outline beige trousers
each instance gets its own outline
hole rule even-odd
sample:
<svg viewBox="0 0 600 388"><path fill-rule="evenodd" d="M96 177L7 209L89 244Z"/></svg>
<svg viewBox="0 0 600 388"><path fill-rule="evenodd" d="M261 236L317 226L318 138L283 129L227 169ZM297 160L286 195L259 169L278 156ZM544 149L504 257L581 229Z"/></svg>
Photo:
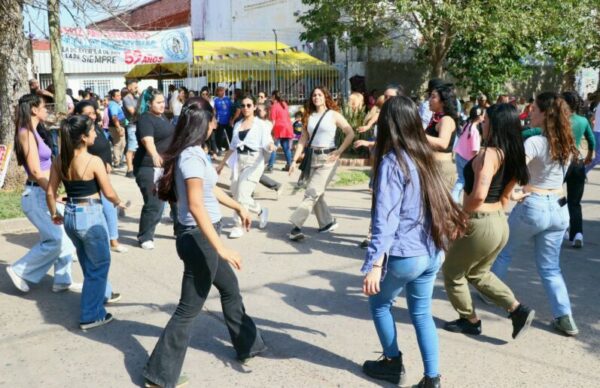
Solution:
<svg viewBox="0 0 600 388"><path fill-rule="evenodd" d="M319 155L313 154L312 159L311 171L307 183L306 189L303 200L298 206L290 218L290 222L297 227L302 227L313 210L318 221L319 227L323 227L333 222L333 217L325 201L324 195L327 186L335 174L339 162L329 163L327 161L328 155Z"/></svg>
<svg viewBox="0 0 600 388"><path fill-rule="evenodd" d="M254 213L260 213L262 206L251 197L259 180L264 171L264 158L261 152L258 152L238 155L238 176L236 180L232 181L231 186L231 191L233 198L243 206L247 210ZM236 212L234 214L234 219L236 226L241 226L241 221Z"/></svg>
<svg viewBox="0 0 600 388"><path fill-rule="evenodd" d="M438 160L439 165L441 170L442 177L444 181L446 187L449 192L452 192L457 179L456 164L451 160Z"/></svg>
<svg viewBox="0 0 600 388"><path fill-rule="evenodd" d="M122 161L122 157L125 149L126 143L126 134L124 130L121 134L117 128L110 125L109 130L111 136L113 147L113 165L119 165Z"/></svg>

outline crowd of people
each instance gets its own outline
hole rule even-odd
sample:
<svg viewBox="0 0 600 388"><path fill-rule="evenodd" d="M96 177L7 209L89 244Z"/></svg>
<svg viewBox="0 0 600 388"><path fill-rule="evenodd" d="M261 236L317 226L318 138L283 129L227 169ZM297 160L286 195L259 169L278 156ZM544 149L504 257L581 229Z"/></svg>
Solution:
<svg viewBox="0 0 600 388"><path fill-rule="evenodd" d="M390 84L373 103L363 125L356 132L373 131L371 140L355 140L355 133L326 87L314 87L303 109L291 117L290 108L280 92L248 94L235 90L233 102L222 87L216 87L214 99L207 88L192 96L186 88L171 89L167 96L152 86L139 93L137 82L130 80L122 90L110 90L108 102L100 104L85 90L60 125L59 147L47 136L43 125L47 117L46 100L53 95L33 83L31 93L19 99L15 140L16 157L28 175L22 200L23 211L39 231L40 241L23 257L6 268L14 286L24 293L54 266L53 292L81 291L79 326L85 331L113 321L105 306L122 298L113 291L109 279L112 252L123 253L128 250L118 242L118 213L129 208L112 187L110 176L117 168L136 181L143 198L137 238L141 249L154 249L155 229L168 204L176 238L175 249L184 264L180 301L143 370L146 386L175 387L188 382L181 371L193 322L213 285L219 290L225 319L238 359L242 362L267 350L265 340L245 309L234 269L242 269L241 255L222 242L222 205L232 210L234 223L228 238L240 238L250 231L252 213L257 213L261 230L268 226L269 211L252 197L258 182L277 191L282 186L264 174L275 169L275 153L280 145L286 164L281 168L292 176L299 168L305 195L290 216L289 239L298 243L305 238L302 228L311 213L315 213L321 234L335 230L339 225L324 197L346 148L369 147L372 160L372 202L368 238L360 245L366 249L363 286L383 352L379 359L365 362L362 369L370 377L403 384L406 374L390 308L404 288L425 371L418 387L440 387L439 342L431 311L434 282L440 268L448 298L459 318L443 324L447 331L479 336L483 329L468 287L473 285L482 300L500 307L509 315L514 340L526 333L536 312L515 296L505 278L516 248L527 241L533 241L537 269L547 295L557 331L570 337L578 334L559 260L564 237L577 249L583 246L581 201L587 173L597 163L600 132L599 108L591 121L582 114L583 103L576 92L542 92L528 103L502 94L494 105L482 94L474 102L458 100L454 86L437 78L428 82L427 97L420 105L405 95L402 85ZM226 167L231 173L230 196L216 184ZM83 285L74 282L70 270L75 259L80 263L84 277ZM589 149L584 155L578 148L585 137ZM516 203L507 219L506 212L511 201ZM67 196L58 195L61 182ZM335 141L340 130L344 140Z"/></svg>

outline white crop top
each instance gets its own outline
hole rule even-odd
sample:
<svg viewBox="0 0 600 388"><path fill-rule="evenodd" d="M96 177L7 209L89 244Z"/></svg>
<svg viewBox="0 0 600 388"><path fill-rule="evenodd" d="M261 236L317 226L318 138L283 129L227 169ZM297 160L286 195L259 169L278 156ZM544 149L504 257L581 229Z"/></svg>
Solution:
<svg viewBox="0 0 600 388"><path fill-rule="evenodd" d="M335 137L337 129L335 122L335 116L333 111L327 111L321 121L316 135L312 143L312 146L318 148L335 148ZM312 113L309 117L307 127L309 136L309 140L322 114L318 113Z"/></svg>

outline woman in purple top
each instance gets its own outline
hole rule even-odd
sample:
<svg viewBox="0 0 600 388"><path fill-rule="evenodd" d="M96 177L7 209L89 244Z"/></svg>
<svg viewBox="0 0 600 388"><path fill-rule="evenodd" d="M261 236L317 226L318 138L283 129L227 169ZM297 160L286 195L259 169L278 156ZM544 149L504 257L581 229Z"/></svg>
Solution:
<svg viewBox="0 0 600 388"><path fill-rule="evenodd" d="M75 251L73 244L66 235L63 227L53 224L46 203L46 192L52 160L51 150L43 141L36 129L39 123L43 123L47 116L47 112L44 101L38 95L30 94L20 98L17 110L17 124L14 142L16 155L18 163L24 167L28 175L21 201L23 211L32 224L39 230L40 240L25 256L6 268L11 279L16 288L23 292L29 292L29 283L38 283L54 265L54 283L51 291L56 292L68 290L81 290L81 284L72 283L71 265ZM62 212L64 208L61 204L58 210Z"/></svg>
<svg viewBox="0 0 600 388"><path fill-rule="evenodd" d="M441 252L447 248L447 242L465 233L466 216L454 202L446 189L439 165L423 131L417 108L412 100L403 96L391 97L383 106L378 121L378 131L374 161L372 216L372 237L361 272L365 275L362 291L369 296L369 302L377 333L383 348L383 355L378 361L366 361L362 369L369 377L385 380L396 384L401 383L405 373L401 353L398 348L395 324L391 312L395 298L406 288L408 308L415 328L425 370L423 379L419 382L418 387L441 387L438 365L438 340L435 326L431 313L431 301L435 278L441 263Z"/></svg>

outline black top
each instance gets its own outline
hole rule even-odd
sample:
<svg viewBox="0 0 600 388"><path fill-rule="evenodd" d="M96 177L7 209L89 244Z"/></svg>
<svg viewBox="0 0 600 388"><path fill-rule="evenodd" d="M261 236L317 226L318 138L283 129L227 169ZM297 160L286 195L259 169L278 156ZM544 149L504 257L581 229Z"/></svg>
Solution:
<svg viewBox="0 0 600 388"><path fill-rule="evenodd" d="M433 137L439 137L439 133L436 127L439 121L436 121L432 119L429 124L425 131L426 133L427 134ZM456 129L452 134L449 142L447 147L446 148L442 150L436 152L447 153L451 153L453 150L453 146L455 141L456 133Z"/></svg>
<svg viewBox="0 0 600 388"><path fill-rule="evenodd" d="M100 192L100 188L98 182L94 179L85 181L81 180L71 180L73 181L63 180L63 181L68 198L82 198L90 196L96 194Z"/></svg>
<svg viewBox="0 0 600 388"><path fill-rule="evenodd" d="M110 165L112 160L111 153L111 147L110 142L106 136L103 130L97 125L95 127L96 134L96 138L93 145L88 147L88 152L93 155L100 157L104 163Z"/></svg>
<svg viewBox="0 0 600 388"><path fill-rule="evenodd" d="M174 128L170 122L163 116L157 116L149 112L146 112L140 116L137 122L136 138L137 138L139 146L134 157L133 164L135 168L142 167L153 167L152 156L148 153L141 140L145 137L154 137L154 143L158 153L160 154L165 153L171 142L174 132Z"/></svg>
<svg viewBox="0 0 600 388"><path fill-rule="evenodd" d="M511 178L505 173L504 162L501 166L493 177L489 188L487 196L484 201L484 203L495 203L499 201L504 190ZM464 179L464 189L465 193L469 194L472 192L474 183L474 173L472 163L474 158L466 163L463 171Z"/></svg>

